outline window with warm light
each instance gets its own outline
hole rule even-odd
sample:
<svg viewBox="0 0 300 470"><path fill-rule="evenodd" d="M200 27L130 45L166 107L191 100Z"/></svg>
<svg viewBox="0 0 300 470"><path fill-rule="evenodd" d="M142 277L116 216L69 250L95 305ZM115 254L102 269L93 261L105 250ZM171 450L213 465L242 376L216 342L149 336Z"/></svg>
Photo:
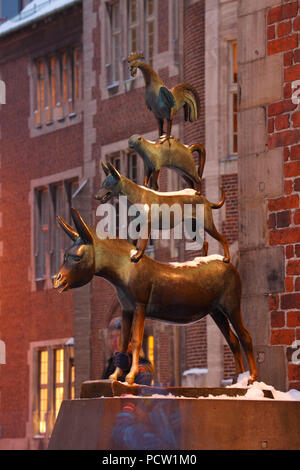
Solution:
<svg viewBox="0 0 300 470"><path fill-rule="evenodd" d="M80 60L79 49L77 46L68 48L46 57L38 58L34 63L33 71L34 83L33 111L34 119L34 124L37 129L41 129L45 125L49 127L56 122L62 122L69 118L72 119L76 115L77 109L77 105L80 100Z"/></svg>
<svg viewBox="0 0 300 470"><path fill-rule="evenodd" d="M154 338L151 334L147 339L147 351L148 359L154 366Z"/></svg>
<svg viewBox="0 0 300 470"><path fill-rule="evenodd" d="M54 413L56 418L58 414L60 406L62 402L64 394L64 350L62 349L56 349L55 352L55 408Z"/></svg>
<svg viewBox="0 0 300 470"><path fill-rule="evenodd" d="M46 431L47 416L48 408L48 351L44 350L39 352L39 433L43 435Z"/></svg>
<svg viewBox="0 0 300 470"><path fill-rule="evenodd" d="M39 435L50 435L59 412L61 404L64 399L70 399L75 397L75 376L74 355L73 346L60 346L56 347L48 347L37 350L37 381L36 408L34 412L35 417L34 422L36 425L34 432Z"/></svg>

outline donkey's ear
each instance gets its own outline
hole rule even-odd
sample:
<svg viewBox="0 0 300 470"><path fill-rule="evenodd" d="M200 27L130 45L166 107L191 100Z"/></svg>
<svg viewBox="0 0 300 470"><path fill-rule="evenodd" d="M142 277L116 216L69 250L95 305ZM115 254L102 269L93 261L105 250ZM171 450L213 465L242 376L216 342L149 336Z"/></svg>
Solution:
<svg viewBox="0 0 300 470"><path fill-rule="evenodd" d="M79 235L77 231L73 229L70 225L59 216L57 216L57 220L60 226L70 238L74 241L76 241L79 237Z"/></svg>
<svg viewBox="0 0 300 470"><path fill-rule="evenodd" d="M110 173L110 171L108 167L105 162L102 161L101 164L104 171L107 177Z"/></svg>
<svg viewBox="0 0 300 470"><path fill-rule="evenodd" d="M120 174L114 166L113 166L109 161L107 165L109 169L112 176L118 180L122 177L121 176Z"/></svg>
<svg viewBox="0 0 300 470"><path fill-rule="evenodd" d="M85 223L79 213L76 209L72 208L71 211L72 218L79 235L82 240L88 243L93 243L93 237L89 228Z"/></svg>

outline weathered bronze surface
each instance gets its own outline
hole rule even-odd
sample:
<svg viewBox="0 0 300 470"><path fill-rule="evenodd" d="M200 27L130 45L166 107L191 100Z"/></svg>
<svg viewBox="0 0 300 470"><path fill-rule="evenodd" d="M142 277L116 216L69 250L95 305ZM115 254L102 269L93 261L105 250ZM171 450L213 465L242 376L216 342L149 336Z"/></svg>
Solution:
<svg viewBox="0 0 300 470"><path fill-rule="evenodd" d="M145 169L145 176L144 185L152 188L158 191L158 179L160 170L164 167L171 168L180 173L186 182L193 188L196 186L197 193L201 194L201 183L205 162L206 154L204 146L200 143L196 143L191 145L185 145L174 139L170 140L170 145L166 142L152 142L139 135L132 135L128 142L130 148L135 150L140 155L143 160ZM199 158L198 169L196 169L193 152L197 152Z"/></svg>
<svg viewBox="0 0 300 470"><path fill-rule="evenodd" d="M162 143L166 139L170 139L171 134L172 122L175 114L183 107L185 120L194 121L198 119L200 114L200 99L197 91L194 86L187 83L182 83L177 85L170 90L166 87L164 83L150 65L145 62L143 55L133 51L128 57L128 61L130 68L130 72L133 77L136 76L137 69L141 70L145 81L146 95L146 102L147 108L153 112L158 123L159 134L160 138L164 133L163 128L164 120L167 120L167 130L166 137L162 139Z"/></svg>
<svg viewBox="0 0 300 470"><path fill-rule="evenodd" d="M218 209L222 207L225 201L225 192L222 190L223 195L221 201L217 204L209 202L203 195L197 195L196 191L191 189L169 193L157 192L138 185L122 175L109 163L107 165L103 164L103 168L107 176L103 182L101 188L95 197L100 203L105 203L113 197L121 195L126 196L131 204L135 204L146 205L149 209L148 214L145 218L145 224L148 227L143 227L141 231L141 236L138 240L136 253L131 255L131 261L137 262L142 258L148 243L152 228L158 229L162 228L162 212L157 213L151 210L152 205L161 206L164 204L169 208L176 204L180 205L182 218L177 221L174 213L170 212L170 229L174 228L177 224L182 222L185 214L185 205L190 205L192 208L192 219L196 221L196 208L198 204L204 204L204 229L207 233L220 242L224 250L224 262L230 262L230 257L228 243L225 237L218 232L214 224L212 213L212 209Z"/></svg>
<svg viewBox="0 0 300 470"><path fill-rule="evenodd" d="M53 279L53 285L61 292L84 285L91 281L94 275L103 277L115 287L122 310L122 323L120 339L120 352L126 353L130 340L132 344L132 365L126 379L129 384L133 383L138 370L138 361L143 337L145 317L180 324L194 322L209 314L221 330L235 357L236 375L245 371L240 347L240 343L245 353L250 369L250 381L257 379L257 372L251 338L243 323L240 309L241 287L239 274L232 264L223 262L220 256L199 258L188 264L167 264L156 261L145 255L138 264L131 263L130 254L134 246L123 239L98 238L95 229L87 226L77 211L72 208L72 216L76 229L71 228L62 218L58 218L60 225L74 242L65 252L63 265ZM110 378L116 380L122 375L122 370L118 367ZM235 329L234 333L230 325Z"/></svg>

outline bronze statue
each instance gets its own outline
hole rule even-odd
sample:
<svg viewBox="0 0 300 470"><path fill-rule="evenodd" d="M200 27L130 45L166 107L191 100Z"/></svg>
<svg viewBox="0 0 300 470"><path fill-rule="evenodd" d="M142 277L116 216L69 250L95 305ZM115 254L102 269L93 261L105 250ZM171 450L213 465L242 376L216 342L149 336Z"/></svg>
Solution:
<svg viewBox="0 0 300 470"><path fill-rule="evenodd" d="M139 135L132 135L128 141L129 148L133 149L140 155L143 160L145 169L145 177L144 184L147 188L151 182L151 188L158 190L158 180L160 169L163 167L171 168L181 174L184 179L193 189L196 184L197 194L201 195L201 183L205 162L206 154L204 146L200 143L196 143L191 145L185 145L174 139L170 147L165 141L162 145L161 142L152 142ZM197 152L199 160L197 171L194 160L193 152Z"/></svg>
<svg viewBox="0 0 300 470"><path fill-rule="evenodd" d="M218 232L214 224L212 214L212 209L218 209L222 207L225 201L225 192L222 190L223 195L221 201L215 204L210 202L202 195L197 195L195 190L188 189L171 193L157 192L147 188L138 185L120 174L111 163L106 164L101 164L107 176L103 182L101 188L94 197L102 203L105 203L114 197L121 195L126 196L131 204L137 204L146 205L149 209L153 205L161 206L164 204L170 208L175 204L180 205L182 218L176 221L174 214L170 211L171 219L171 224L168 228L172 229L180 222L182 222L185 214L185 205L190 205L192 208L191 218L196 221L196 208L198 204L204 204L204 230L210 235L222 244L224 251L224 262L230 262L230 257L228 243L225 237ZM144 254L152 228L158 229L162 228L162 214L160 211L157 215L153 211L149 210L147 219L145 221L146 226L141 231L141 236L138 241L136 253L132 254L131 259L132 262L138 262Z"/></svg>
<svg viewBox="0 0 300 470"><path fill-rule="evenodd" d="M76 229L74 229L58 216L59 224L73 241L72 246L65 251L63 264L53 280L53 285L61 292L87 284L96 275L104 278L114 286L122 309L122 322L120 342L120 352L126 353L129 341L132 343L132 365L126 379L129 384L133 383L138 370L139 355L143 337L145 318L182 324L194 322L209 314L222 332L235 358L236 376L244 371L240 342L245 353L250 369L250 381L255 381L257 374L251 338L243 323L240 310L241 288L239 273L231 263L224 263L220 254L198 259L185 263L161 263L145 255L138 264L131 264L130 253L134 247L125 240L98 237L95 229L87 226L77 211L72 208L72 216ZM117 380L122 374L122 369L117 368L109 378Z"/></svg>
<svg viewBox="0 0 300 470"><path fill-rule="evenodd" d="M145 81L146 91L146 104L149 110L153 112L158 123L159 133L160 138L164 133L163 128L164 120L167 119L167 130L166 137L160 141L163 142L171 137L172 122L175 114L183 107L185 120L192 122L198 119L200 114L200 99L197 91L194 86L187 83L182 83L177 85L170 90L165 85L158 75L149 64L146 63L142 54L133 51L128 57L128 61L130 68L130 72L133 77L136 76L138 67L143 75Z"/></svg>

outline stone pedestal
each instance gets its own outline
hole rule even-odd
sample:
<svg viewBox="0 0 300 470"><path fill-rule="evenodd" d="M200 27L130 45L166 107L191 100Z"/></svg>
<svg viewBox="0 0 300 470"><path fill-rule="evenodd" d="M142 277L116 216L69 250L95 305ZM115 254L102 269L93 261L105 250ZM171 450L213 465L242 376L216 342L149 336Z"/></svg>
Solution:
<svg viewBox="0 0 300 470"><path fill-rule="evenodd" d="M157 449L164 450L250 450L262 449L291 450L300 448L300 402L292 401L278 401L271 398L260 400L251 400L241 397L247 391L243 389L196 389L197 393L188 388L178 389L174 387L175 395L171 396L167 388L164 395L158 394L159 389L152 389L153 396L147 396L148 386L140 395L142 387L133 386L129 395L126 386L107 382L104 387L110 396L101 396L101 382L88 382L81 387L82 395L95 397L63 401L49 444L49 449L62 450L121 450ZM219 395L230 393L230 398L206 398ZM199 398L191 398L196 394Z"/></svg>

